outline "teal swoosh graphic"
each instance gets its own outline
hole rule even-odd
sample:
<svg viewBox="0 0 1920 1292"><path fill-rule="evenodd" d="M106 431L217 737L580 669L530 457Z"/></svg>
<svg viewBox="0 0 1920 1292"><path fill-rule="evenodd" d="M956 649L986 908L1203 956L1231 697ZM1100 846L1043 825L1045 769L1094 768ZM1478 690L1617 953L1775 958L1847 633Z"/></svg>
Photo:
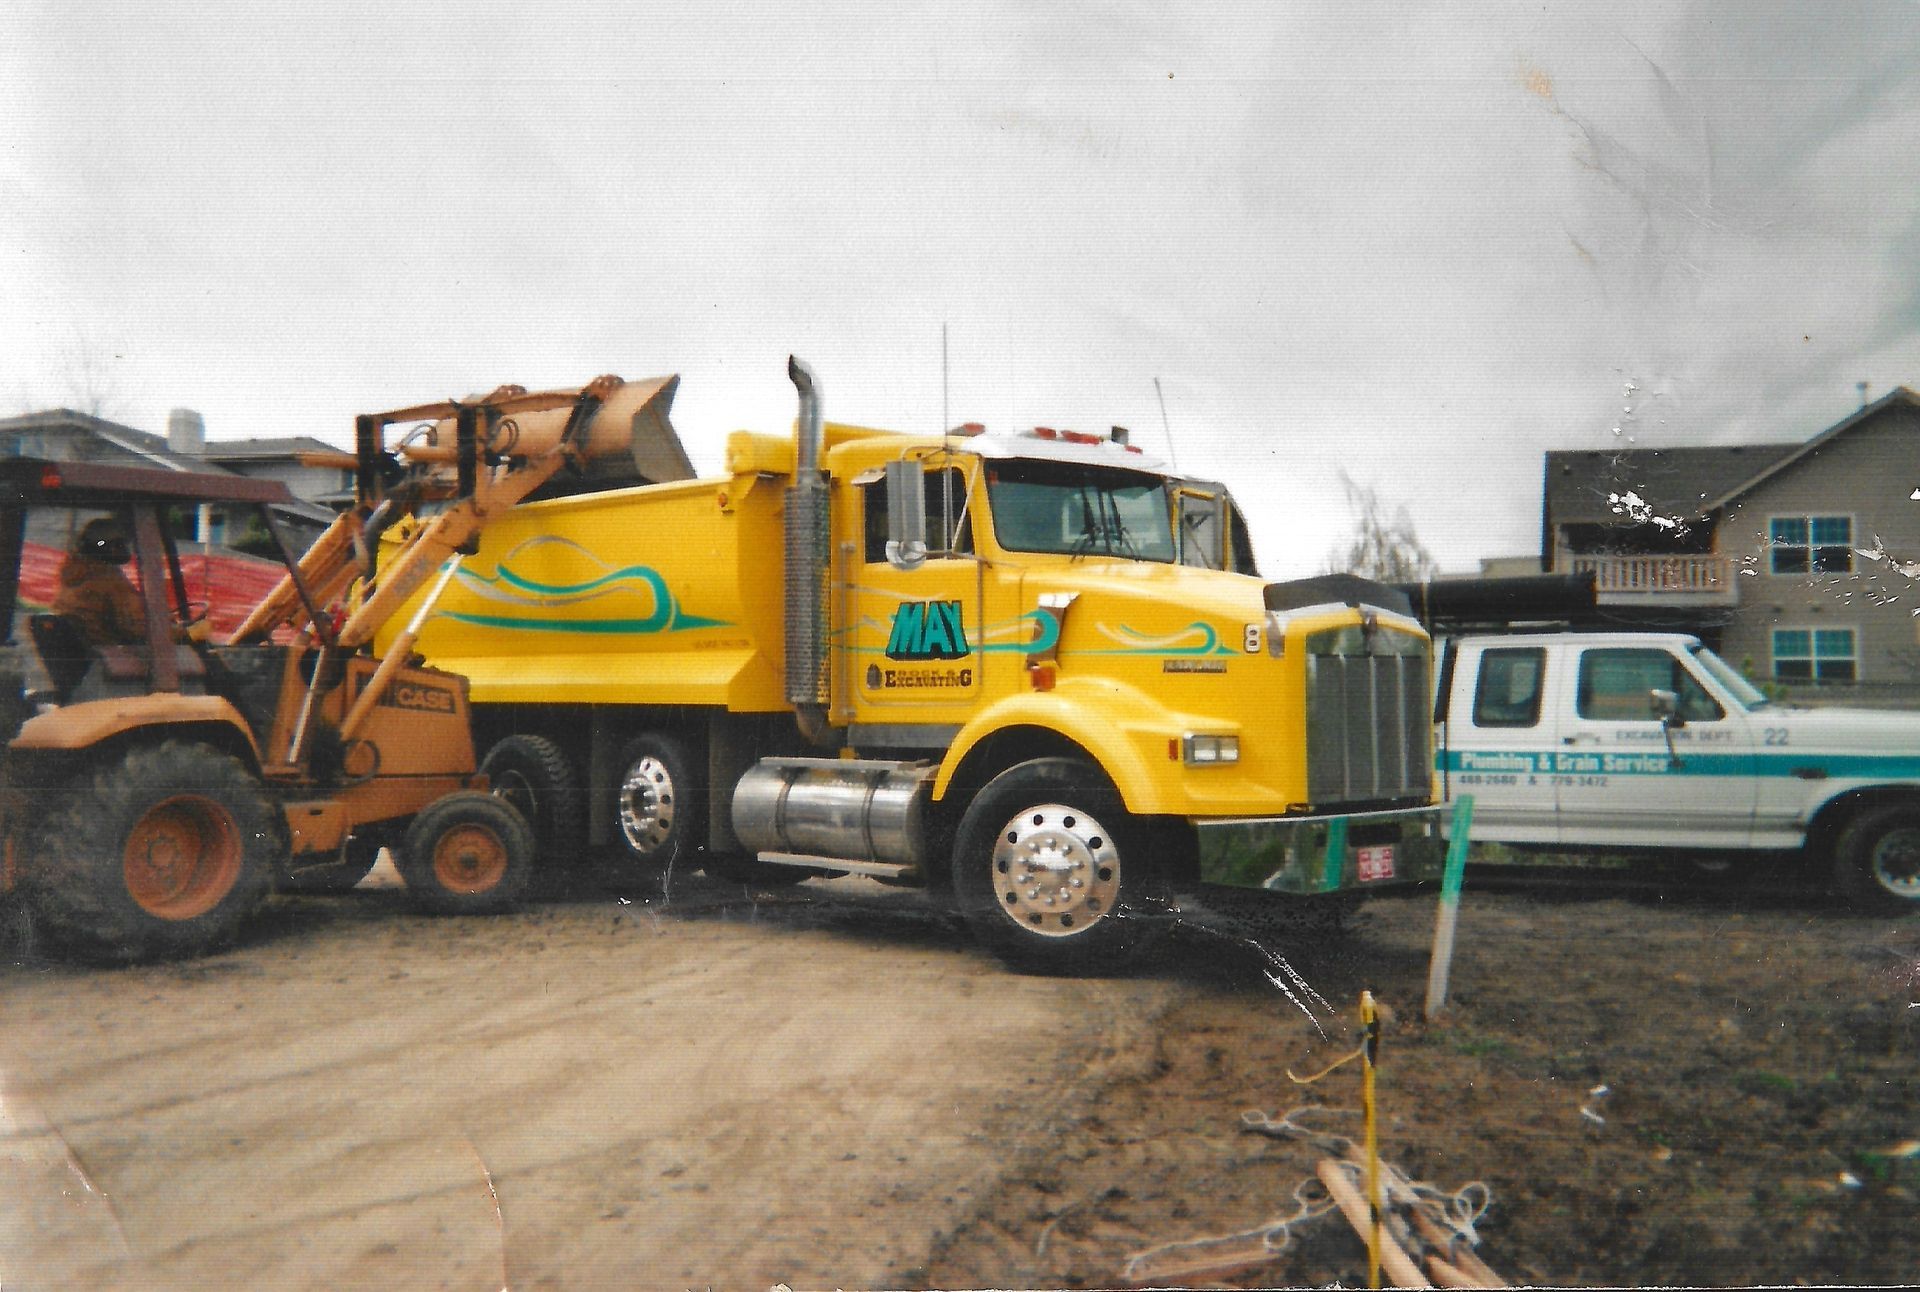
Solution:
<svg viewBox="0 0 1920 1292"><path fill-rule="evenodd" d="M667 595L665 582L656 570L643 566L630 566L615 570L601 577L575 584L546 584L524 577L504 565L498 567L494 576L475 575L478 581L500 583L542 596L567 597L601 589L630 580L638 580L646 583L659 597Z"/></svg>
<svg viewBox="0 0 1920 1292"><path fill-rule="evenodd" d="M518 545L499 562L491 575L462 569L458 576L467 591L485 600L504 603L508 611L500 613L441 611L440 617L475 626L511 631L601 634L643 634L729 626L729 621L690 614L682 609L663 577L655 569L642 565L615 567L573 540L547 534ZM557 584L531 579L513 570L508 562L516 555L549 544L571 549L608 572L577 583ZM654 609L647 615L568 619L530 616L524 612L598 600L625 591L638 592L643 585Z"/></svg>
<svg viewBox="0 0 1920 1292"><path fill-rule="evenodd" d="M1204 621L1194 621L1181 632L1199 631L1203 636L1196 645L1176 647L1160 645L1109 649L1075 649L1074 655L1127 657L1136 656L1181 656L1234 655L1234 651L1220 643L1216 630ZM970 653L1034 654L1056 646L1060 636L1060 625L1055 617L1034 610L1012 622L1016 625L1024 620L1040 624L1040 634L1032 641L977 642ZM883 655L885 647L869 646L842 646L851 653ZM1118 630L1136 638L1145 638L1148 634L1123 625ZM983 637L1003 632L1007 625L995 625L983 631ZM851 631L843 628L829 635L839 637Z"/></svg>
<svg viewBox="0 0 1920 1292"><path fill-rule="evenodd" d="M1059 623L1056 617L1037 610L1028 613L1013 621L1014 625L1024 622L1037 622L1040 626L1040 634L1035 640L1026 642L1016 640L984 643L978 648L984 652L1030 654L1039 653L1051 648L1057 643L1060 633ZM983 636L999 633L1005 625L997 625L983 632Z"/></svg>
<svg viewBox="0 0 1920 1292"><path fill-rule="evenodd" d="M1184 628L1182 633L1198 630L1203 636L1202 641L1195 646L1176 647L1160 645L1109 649L1076 651L1075 654L1115 656L1182 656L1231 655L1236 653L1220 643L1215 629L1206 621L1195 621ZM1137 639L1144 638L1148 635L1127 625L1119 625L1119 631Z"/></svg>
<svg viewBox="0 0 1920 1292"><path fill-rule="evenodd" d="M680 614L669 604L656 614L641 618L567 619L534 619L508 615L484 615L456 612L442 612L440 617L475 626L507 630L538 632L601 634L643 634L730 626L730 621Z"/></svg>

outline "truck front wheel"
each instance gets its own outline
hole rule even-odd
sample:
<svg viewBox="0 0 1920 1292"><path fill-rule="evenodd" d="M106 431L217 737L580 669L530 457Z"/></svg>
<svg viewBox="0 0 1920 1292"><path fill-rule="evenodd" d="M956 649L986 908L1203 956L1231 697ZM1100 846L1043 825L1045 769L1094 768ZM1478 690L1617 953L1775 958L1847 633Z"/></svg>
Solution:
<svg viewBox="0 0 1920 1292"><path fill-rule="evenodd" d="M954 890L970 928L986 947L1014 968L1041 973L1107 973L1123 968L1166 927L1165 876L1142 849L1152 833L1127 812L1118 794L1094 766L1074 758L1043 758L1019 764L991 780L965 812L957 837L953 865Z"/></svg>
<svg viewBox="0 0 1920 1292"><path fill-rule="evenodd" d="M1920 909L1920 804L1894 803L1864 811L1841 831L1835 843L1835 884L1842 895L1854 904L1865 909L1892 914Z"/></svg>
<svg viewBox="0 0 1920 1292"><path fill-rule="evenodd" d="M257 778L235 758L196 742L168 741L134 749L103 765L75 792L48 791L64 800L39 824L34 836L31 887L40 926L86 959L117 961L194 955L227 941L268 894L285 844L284 824Z"/></svg>

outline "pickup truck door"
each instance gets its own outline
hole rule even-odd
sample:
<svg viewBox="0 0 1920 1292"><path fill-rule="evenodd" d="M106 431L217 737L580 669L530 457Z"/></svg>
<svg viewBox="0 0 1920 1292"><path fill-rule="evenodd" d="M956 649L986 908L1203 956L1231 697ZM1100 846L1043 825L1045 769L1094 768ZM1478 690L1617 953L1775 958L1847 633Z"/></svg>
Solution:
<svg viewBox="0 0 1920 1292"><path fill-rule="evenodd" d="M1751 732L1744 715L1723 704L1687 661L1661 646L1582 647L1568 652L1572 686L1559 713L1560 744L1554 774L1563 842L1622 846L1741 848L1751 840L1757 793ZM1672 731L1672 755L1652 697L1653 690L1673 690L1683 724Z"/></svg>
<svg viewBox="0 0 1920 1292"><path fill-rule="evenodd" d="M1452 689L1442 733L1443 767L1450 799L1471 793L1475 800L1473 831L1476 838L1502 842L1551 844L1560 840L1551 770L1559 749L1557 726L1552 718L1560 685L1549 650L1539 645L1501 645L1470 642L1461 646L1452 666Z"/></svg>

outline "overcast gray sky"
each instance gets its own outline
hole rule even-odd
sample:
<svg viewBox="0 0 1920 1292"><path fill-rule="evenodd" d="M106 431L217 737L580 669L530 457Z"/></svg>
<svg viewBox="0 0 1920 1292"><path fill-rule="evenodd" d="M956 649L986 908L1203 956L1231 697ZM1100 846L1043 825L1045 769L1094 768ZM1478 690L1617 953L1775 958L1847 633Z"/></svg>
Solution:
<svg viewBox="0 0 1920 1292"><path fill-rule="evenodd" d="M561 0L532 5L9 2L0 16L0 412L98 400L115 419L160 432L171 406L201 410L212 438L303 433L347 443L353 414L515 382L573 386L599 373L684 375L675 418L698 467L716 469L726 431L790 424L789 351L815 365L831 418L926 432L942 423L941 326L950 329L950 420L1102 429L1119 422L1162 449L1159 376L1180 468L1231 482L1270 574L1314 573L1348 526L1339 470L1404 504L1445 569L1538 548L1541 450L1806 438L1888 388L1920 379L1920 4L1876 3L1396 3L660 5Z"/></svg>

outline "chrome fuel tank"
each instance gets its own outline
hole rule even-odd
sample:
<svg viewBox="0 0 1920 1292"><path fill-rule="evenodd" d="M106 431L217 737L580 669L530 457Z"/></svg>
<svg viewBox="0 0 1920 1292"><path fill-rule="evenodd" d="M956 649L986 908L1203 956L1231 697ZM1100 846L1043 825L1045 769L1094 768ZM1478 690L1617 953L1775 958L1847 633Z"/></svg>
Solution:
<svg viewBox="0 0 1920 1292"><path fill-rule="evenodd" d="M869 760L782 758L760 761L738 783L733 796L731 824L742 845L756 853L780 853L915 866L924 864L924 818L935 768L924 764Z"/></svg>

